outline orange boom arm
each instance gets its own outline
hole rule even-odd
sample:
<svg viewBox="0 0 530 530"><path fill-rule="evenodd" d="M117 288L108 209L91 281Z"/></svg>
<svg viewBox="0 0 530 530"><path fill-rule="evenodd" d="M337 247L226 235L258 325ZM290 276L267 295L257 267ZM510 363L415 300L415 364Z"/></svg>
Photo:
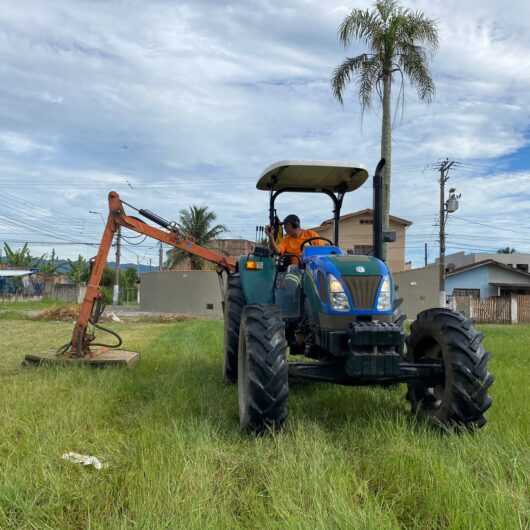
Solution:
<svg viewBox="0 0 530 530"><path fill-rule="evenodd" d="M114 235L119 225L157 240L194 255L198 256L207 261L215 263L222 269L232 272L236 269L235 260L231 257L227 257L209 249L202 247L187 239L182 238L175 226L171 225L169 230L162 230L154 227L137 218L125 214L122 202L117 192L110 192L108 197L109 203L109 214L96 258L92 265L86 292L68 349L64 355L71 357L81 357L94 355L90 349L90 343L95 339L92 334L87 334L87 328L90 322L96 301L101 300L100 284ZM156 214L151 214L153 218L157 218Z"/></svg>

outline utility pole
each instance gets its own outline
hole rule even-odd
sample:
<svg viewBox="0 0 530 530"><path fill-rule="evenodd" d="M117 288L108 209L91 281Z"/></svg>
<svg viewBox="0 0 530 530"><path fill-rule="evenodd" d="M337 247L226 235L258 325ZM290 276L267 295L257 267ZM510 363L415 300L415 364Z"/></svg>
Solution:
<svg viewBox="0 0 530 530"><path fill-rule="evenodd" d="M140 305L140 257L141 256L137 255L137 270L136 291L136 301L139 307Z"/></svg>
<svg viewBox="0 0 530 530"><path fill-rule="evenodd" d="M439 267L439 301L440 307L446 307L445 276L445 252L446 248L445 233L445 227L449 213L454 213L458 208L458 199L460 195L456 196L454 187L450 191L450 197L446 202L445 197L445 185L449 179L449 171L457 163L446 158L435 167L440 173L439 183L440 187L439 222L439 242L440 246Z"/></svg>
<svg viewBox="0 0 530 530"><path fill-rule="evenodd" d="M159 271L161 272L163 269L163 247L162 242L159 242Z"/></svg>
<svg viewBox="0 0 530 530"><path fill-rule="evenodd" d="M428 247L427 242L425 242L424 247L424 266L427 267L428 261Z"/></svg>
<svg viewBox="0 0 530 530"><path fill-rule="evenodd" d="M113 291L113 305L119 305L119 290L120 268L120 252L121 226L118 226L116 234L116 247L115 270L115 279Z"/></svg>

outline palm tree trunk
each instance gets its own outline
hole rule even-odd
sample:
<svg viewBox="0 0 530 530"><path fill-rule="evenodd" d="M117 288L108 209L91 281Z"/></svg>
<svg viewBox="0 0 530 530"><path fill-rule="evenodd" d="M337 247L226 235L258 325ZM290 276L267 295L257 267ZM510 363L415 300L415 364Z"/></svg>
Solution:
<svg viewBox="0 0 530 530"><path fill-rule="evenodd" d="M383 187L383 230L388 232L389 228L390 194L391 172L391 144L392 136L391 113L391 73L385 73L383 76L383 104L382 125L381 148L381 157L385 158L386 162L384 170ZM387 244L383 243L383 258L387 260Z"/></svg>

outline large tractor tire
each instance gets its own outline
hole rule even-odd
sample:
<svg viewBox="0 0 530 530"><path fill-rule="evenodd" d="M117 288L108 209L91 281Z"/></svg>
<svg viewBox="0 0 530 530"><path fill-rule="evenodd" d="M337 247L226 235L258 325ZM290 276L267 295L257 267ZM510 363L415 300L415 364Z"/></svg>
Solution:
<svg viewBox="0 0 530 530"><path fill-rule="evenodd" d="M247 305L243 311L240 329L238 363L238 390L240 425L243 430L260 434L270 429L280 429L287 417L288 383L287 342L285 336L285 327L278 307L270 305Z"/></svg>
<svg viewBox="0 0 530 530"><path fill-rule="evenodd" d="M224 311L224 351L223 374L225 382L232 384L237 383L238 361L238 350L241 316L245 302L239 274L233 274L228 277L228 282L225 296Z"/></svg>
<svg viewBox="0 0 530 530"><path fill-rule="evenodd" d="M473 430L483 427L486 422L484 414L493 402L487 393L495 378L486 370L490 354L486 352L482 344L483 335L476 330L470 321L461 314L447 309L440 308L422 311L411 325L411 332L407 340L407 358L413 362L442 362L445 374L444 382L432 388L420 382L410 383L407 396L410 401L413 412L446 431L455 431Z"/></svg>

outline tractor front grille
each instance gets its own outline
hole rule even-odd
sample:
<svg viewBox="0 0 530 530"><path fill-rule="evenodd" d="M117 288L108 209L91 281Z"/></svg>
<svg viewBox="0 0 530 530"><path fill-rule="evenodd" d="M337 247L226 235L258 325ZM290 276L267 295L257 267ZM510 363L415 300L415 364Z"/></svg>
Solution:
<svg viewBox="0 0 530 530"><path fill-rule="evenodd" d="M375 303L375 300L381 279L379 275L375 276L343 276L343 279L347 285L354 303L355 309L366 310L372 309Z"/></svg>

